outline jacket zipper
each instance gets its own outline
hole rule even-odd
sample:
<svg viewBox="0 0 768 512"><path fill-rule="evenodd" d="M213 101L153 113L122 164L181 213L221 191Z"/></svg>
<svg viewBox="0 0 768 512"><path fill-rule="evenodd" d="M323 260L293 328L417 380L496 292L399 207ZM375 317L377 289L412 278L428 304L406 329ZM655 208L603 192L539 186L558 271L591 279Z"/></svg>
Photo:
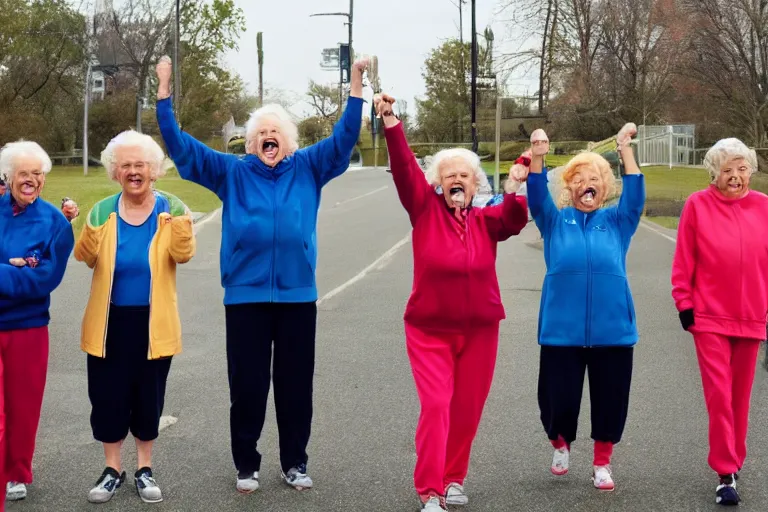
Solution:
<svg viewBox="0 0 768 512"><path fill-rule="evenodd" d="M103 336L103 348L102 350L103 358L106 358L106 347L111 301L111 295L113 287L114 276L116 265L116 259L118 247L118 223L117 214L114 214L115 227L114 242L114 251L112 265L112 270L110 276L109 290L107 298L107 305L105 319L105 326Z"/></svg>
<svg viewBox="0 0 768 512"><path fill-rule="evenodd" d="M585 214L583 226L584 230L585 241L587 256L587 271L587 316L585 324L585 343L586 347L591 347L591 306L592 290L591 283L592 279L591 262L591 250L587 227L588 223L588 214Z"/></svg>
<svg viewBox="0 0 768 512"><path fill-rule="evenodd" d="M272 255L272 259L270 267L270 303L275 302L275 284L276 276L275 278L276 255L277 223L276 188L277 177L273 173L273 205L272 203L273 211L273 234Z"/></svg>

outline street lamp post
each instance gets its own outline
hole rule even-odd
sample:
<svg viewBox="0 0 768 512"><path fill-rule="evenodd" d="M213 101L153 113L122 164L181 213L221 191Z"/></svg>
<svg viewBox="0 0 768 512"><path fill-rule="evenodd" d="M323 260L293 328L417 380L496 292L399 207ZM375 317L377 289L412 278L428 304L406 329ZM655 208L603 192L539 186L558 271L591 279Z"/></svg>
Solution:
<svg viewBox="0 0 768 512"><path fill-rule="evenodd" d="M353 8L354 0L350 0L349 12L321 13L312 14L310 17L323 16L342 16L347 18L348 32L349 64L350 64L354 61L353 46L352 48L353 25ZM343 104L343 70L341 66L341 54L340 52L339 57L340 74L339 87L340 91L339 116L340 118Z"/></svg>
<svg viewBox="0 0 768 512"><path fill-rule="evenodd" d="M472 0L471 3L472 46L471 51L471 125L472 141L472 151L476 153L478 149L477 133L476 114L477 84L477 70L478 60L476 22L476 0Z"/></svg>
<svg viewBox="0 0 768 512"><path fill-rule="evenodd" d="M173 72L174 94L174 108L177 119L179 119L179 105L181 90L181 77L179 67L179 50L180 28L180 0L176 0L175 5L175 19L174 42Z"/></svg>

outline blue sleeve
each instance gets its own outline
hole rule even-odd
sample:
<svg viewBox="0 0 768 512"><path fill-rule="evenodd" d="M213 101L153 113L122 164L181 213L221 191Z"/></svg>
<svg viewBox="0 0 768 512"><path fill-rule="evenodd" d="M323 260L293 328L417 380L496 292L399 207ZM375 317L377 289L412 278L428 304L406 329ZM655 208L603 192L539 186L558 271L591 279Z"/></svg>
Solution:
<svg viewBox="0 0 768 512"><path fill-rule="evenodd" d="M28 266L22 267L16 267L6 263L0 264L0 298L17 299L38 299L46 297L52 293L62 281L67 265L68 260L74 246L74 235L71 227L62 217L61 222L50 245L42 256L37 266L33 268Z"/></svg>
<svg viewBox="0 0 768 512"><path fill-rule="evenodd" d="M617 208L618 220L621 234L623 239L627 242L633 236L639 224L643 211L645 203L645 190L644 175L640 174L632 174L623 176L622 185L622 191Z"/></svg>
<svg viewBox="0 0 768 512"><path fill-rule="evenodd" d="M345 172L349 166L351 155L359 138L361 129L363 100L361 98L349 97L347 106L341 118L335 125L331 136L305 149L312 169L322 186Z"/></svg>
<svg viewBox="0 0 768 512"><path fill-rule="evenodd" d="M529 173L527 180L527 191L528 205L532 216L539 230L543 236L549 233L552 223L558 214L558 210L554 203L549 191L546 170L545 168L542 173Z"/></svg>
<svg viewBox="0 0 768 512"><path fill-rule="evenodd" d="M238 160L236 156L219 152L212 149L180 130L173 113L171 97L157 102L157 118L160 131L170 158L174 161L180 176L184 179L198 184L216 193L220 199L224 193L225 178L228 168L234 165Z"/></svg>

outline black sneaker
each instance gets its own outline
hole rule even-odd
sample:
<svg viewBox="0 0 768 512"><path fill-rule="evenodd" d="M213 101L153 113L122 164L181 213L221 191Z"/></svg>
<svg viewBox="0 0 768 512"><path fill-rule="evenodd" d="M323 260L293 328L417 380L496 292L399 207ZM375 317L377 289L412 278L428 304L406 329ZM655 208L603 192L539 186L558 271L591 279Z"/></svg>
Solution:
<svg viewBox="0 0 768 512"><path fill-rule="evenodd" d="M734 506L738 505L740 501L740 497L736 489L736 479L735 475L720 475L720 483L716 489L716 503L725 506Z"/></svg>
<svg viewBox="0 0 768 512"><path fill-rule="evenodd" d="M136 472L135 477L135 483L138 494L144 503L158 503L164 500L160 489L152 475L152 470L148 467L143 467Z"/></svg>
<svg viewBox="0 0 768 512"><path fill-rule="evenodd" d="M125 480L126 473L119 474L115 469L107 466L96 483L94 488L89 491L88 501L92 503L106 503L114 496L117 490Z"/></svg>

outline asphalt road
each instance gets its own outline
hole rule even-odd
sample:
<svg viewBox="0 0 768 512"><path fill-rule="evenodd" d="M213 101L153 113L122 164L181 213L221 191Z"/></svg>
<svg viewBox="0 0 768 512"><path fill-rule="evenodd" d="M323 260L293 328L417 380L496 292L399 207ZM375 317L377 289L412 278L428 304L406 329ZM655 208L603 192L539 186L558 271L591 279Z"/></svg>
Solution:
<svg viewBox="0 0 768 512"><path fill-rule="evenodd" d="M179 300L184 332L184 353L174 359L169 380L165 414L178 420L160 433L153 466L166 501L153 506L141 504L131 480L108 505L90 506L85 496L105 466L100 445L91 438L84 354L79 351L79 329L91 276L84 264L72 261L64 281L53 297L50 369L34 467L36 479L25 501L7 505L11 511L156 510L173 511L417 511L411 476L415 459L413 437L419 409L404 346L402 312L411 287L412 267L408 220L398 201L388 173L366 170L347 173L325 189L319 221L319 285L321 296L333 291L319 306L314 419L309 468L317 486L302 494L286 487L279 478L276 428L271 404L261 446L265 455L261 473L262 490L247 497L234 492L235 475L229 450L228 405L222 297L218 268L220 225L217 217L201 227L196 258L178 270ZM592 488L588 401L585 395L579 438L573 448L570 475L557 478L550 474L551 449L540 425L536 397L538 350L535 338L544 265L542 252L530 244L538 234L532 224L520 236L501 245L498 257L499 277L508 318L503 324L495 380L476 442L467 485L471 511L688 511L713 510L716 479L706 463L707 424L691 336L681 332L670 295L669 274L674 242L641 226L634 240L629 260L630 278L640 327L629 419L623 442L616 447L613 466L618 489L613 494L600 494ZM740 482L744 511L764 511L768 502L768 373L760 368L755 382L749 457ZM124 467L131 476L137 464L131 442L124 449ZM361 279L342 286L367 268Z"/></svg>

